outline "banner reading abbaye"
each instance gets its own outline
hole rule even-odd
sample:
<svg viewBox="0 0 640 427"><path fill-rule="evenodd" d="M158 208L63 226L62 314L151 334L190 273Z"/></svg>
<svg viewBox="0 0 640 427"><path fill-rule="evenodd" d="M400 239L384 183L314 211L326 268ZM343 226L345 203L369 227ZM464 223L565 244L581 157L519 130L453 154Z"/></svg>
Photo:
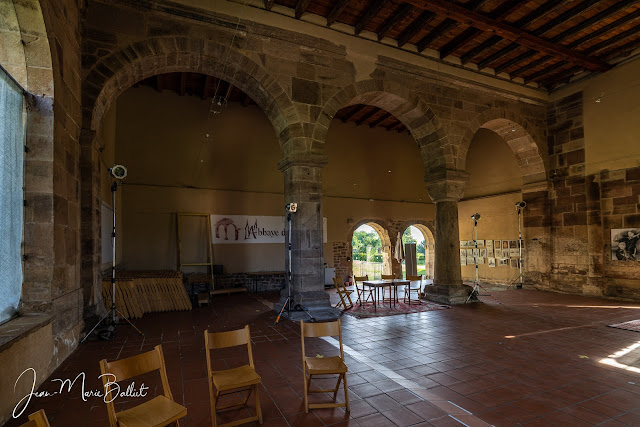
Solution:
<svg viewBox="0 0 640 427"><path fill-rule="evenodd" d="M259 216L237 215L211 215L212 244L283 243L285 242L285 228L287 227L286 218L279 216ZM326 244L327 228L327 219L323 217L323 240Z"/></svg>

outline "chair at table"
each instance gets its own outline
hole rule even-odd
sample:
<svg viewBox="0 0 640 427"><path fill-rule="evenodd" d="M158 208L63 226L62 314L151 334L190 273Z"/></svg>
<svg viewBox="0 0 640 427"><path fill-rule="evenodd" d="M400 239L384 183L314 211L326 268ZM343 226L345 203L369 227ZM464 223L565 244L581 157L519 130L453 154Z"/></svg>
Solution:
<svg viewBox="0 0 640 427"><path fill-rule="evenodd" d="M374 293L373 295L374 289L365 286L361 283L369 280L368 275L363 276L353 276L354 284L358 298L357 302L361 305L365 304L371 298L371 303L375 303ZM358 282L361 282L360 288L358 285Z"/></svg>
<svg viewBox="0 0 640 427"><path fill-rule="evenodd" d="M344 357L340 319L333 322L319 323L306 323L300 320L301 330L303 375L304 383L304 396L305 412L308 413L309 409L323 408L346 407L347 414L350 411L347 380L346 376L348 369L344 361ZM325 336L337 336L339 341L340 356L326 357L307 357L305 350L305 337L323 337ZM334 389L321 389L311 390L311 380L314 375L337 375L338 379ZM329 393L333 391L333 403L314 403L310 404L308 401L308 394L313 393ZM338 404L336 400L341 381L343 382L345 402Z"/></svg>
<svg viewBox="0 0 640 427"><path fill-rule="evenodd" d="M397 303L398 299L397 295L396 294L394 298L393 292L394 287L390 286L388 287L389 291L389 298L387 298L385 293L385 289L383 286L382 290L383 298L383 303L392 301L393 297ZM388 275L382 274L381 277L382 280L395 280L396 278L394 274Z"/></svg>
<svg viewBox="0 0 640 427"><path fill-rule="evenodd" d="M100 361L100 365L105 392L110 387L107 383L116 381L121 382L154 371L159 371L164 394L158 396L137 406L119 412L115 411L114 402L111 390L106 394L108 416L111 427L126 426L165 426L172 423L178 426L178 420L187 416L187 409L174 401L170 389L161 345L158 345L151 351L127 358L110 362L105 359Z"/></svg>
<svg viewBox="0 0 640 427"><path fill-rule="evenodd" d="M214 333L204 332L207 369L211 406L212 426L229 427L250 422L257 421L262 425L262 415L259 398L259 387L261 383L261 378L255 370L252 351L249 324L243 328L231 331ZM239 367L217 371L212 370L210 350L221 349L245 344L247 348L249 365L244 365ZM216 412L223 412L235 409L245 408L252 391L254 392L256 415L223 424L218 424ZM217 406L220 397L225 395L247 391L243 402L220 407Z"/></svg>
<svg viewBox="0 0 640 427"><path fill-rule="evenodd" d="M416 292L416 299L413 301L417 301L419 304L423 304L420 298L420 294L422 291L422 284L423 276L421 275L417 276L407 275L405 280L412 281L420 281L418 287L412 287L410 282L405 288L403 302L406 302L408 299L408 304L411 305L411 292Z"/></svg>
<svg viewBox="0 0 640 427"><path fill-rule="evenodd" d="M42 409L30 415L29 416L29 421L26 423L21 425L21 427L51 427L46 416L45 411Z"/></svg>
<svg viewBox="0 0 640 427"><path fill-rule="evenodd" d="M343 310L349 309L353 307L353 303L350 297L350 295L353 291L346 288L346 287L342 281L342 279L334 277L333 280L337 293L341 301L334 307L345 309Z"/></svg>

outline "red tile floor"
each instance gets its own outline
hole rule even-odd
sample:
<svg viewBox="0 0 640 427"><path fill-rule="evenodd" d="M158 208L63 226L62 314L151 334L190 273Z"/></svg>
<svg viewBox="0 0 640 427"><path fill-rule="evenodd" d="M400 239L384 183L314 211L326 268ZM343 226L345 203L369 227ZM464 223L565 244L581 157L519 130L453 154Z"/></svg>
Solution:
<svg viewBox="0 0 640 427"><path fill-rule="evenodd" d="M224 331L250 324L256 367L262 378L261 397L265 426L321 426L325 425L400 426L432 426L467 425L526 426L640 425L640 347L640 333L606 327L610 324L640 318L640 304L525 290L509 290L482 297L483 303L455 306L450 309L369 319L342 316L351 405L350 415L342 409L323 409L304 414L299 326L286 320L274 325L275 315L260 297L240 295L220 297L209 307L198 308L193 311L151 314L135 322L146 334L138 337L129 326L118 327L115 340L83 343L39 389L55 391L60 386L50 378L75 378L81 371L86 373L85 389L100 389L98 361L103 358L110 360L131 356L162 344L172 393L177 401L188 408L187 426L210 426L209 398L205 369L203 330ZM77 382L71 392L31 400L26 414L44 407L53 426L107 426L105 405L98 396L82 400ZM315 339L308 341L307 354L336 354L335 340ZM246 360L245 352L228 350L215 359L215 368L235 366ZM152 395L159 391L159 380L155 374L141 379ZM141 398L117 398L117 410L142 402ZM272 300L276 295L261 295ZM15 420L9 426L20 425Z"/></svg>

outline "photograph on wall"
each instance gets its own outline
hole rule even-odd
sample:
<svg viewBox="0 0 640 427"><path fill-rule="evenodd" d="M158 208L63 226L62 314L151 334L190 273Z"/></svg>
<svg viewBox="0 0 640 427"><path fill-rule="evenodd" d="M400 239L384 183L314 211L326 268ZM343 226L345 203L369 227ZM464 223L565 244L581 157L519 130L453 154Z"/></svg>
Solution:
<svg viewBox="0 0 640 427"><path fill-rule="evenodd" d="M611 243L612 261L640 261L640 228L628 228L624 229L611 229Z"/></svg>
<svg viewBox="0 0 640 427"><path fill-rule="evenodd" d="M461 256L460 258L460 262L461 266L466 266L467 264L467 260L466 256Z"/></svg>
<svg viewBox="0 0 640 427"><path fill-rule="evenodd" d="M519 259L512 259L510 260L511 266L511 268L519 268Z"/></svg>
<svg viewBox="0 0 640 427"><path fill-rule="evenodd" d="M515 248L517 249L511 249L509 250L509 254L510 258L519 257L519 249Z"/></svg>
<svg viewBox="0 0 640 427"><path fill-rule="evenodd" d="M481 257L476 257L475 260L476 258L476 263L479 265L484 265L485 263L485 258Z"/></svg>
<svg viewBox="0 0 640 427"><path fill-rule="evenodd" d="M502 245L502 241L500 240L494 240L493 243L494 250L501 249Z"/></svg>
<svg viewBox="0 0 640 427"><path fill-rule="evenodd" d="M503 251L505 249L509 249L509 241L507 240L503 240L502 243L502 247Z"/></svg>
<svg viewBox="0 0 640 427"><path fill-rule="evenodd" d="M484 247L485 245L485 240L477 240L477 243L478 247Z"/></svg>
<svg viewBox="0 0 640 427"><path fill-rule="evenodd" d="M473 256L467 256L466 260L466 264L468 265L472 265L475 264L475 260Z"/></svg>
<svg viewBox="0 0 640 427"><path fill-rule="evenodd" d="M491 248L487 248L487 257L493 257L495 256L493 247Z"/></svg>
<svg viewBox="0 0 640 427"><path fill-rule="evenodd" d="M486 248L489 249L493 249L493 240L486 240Z"/></svg>
<svg viewBox="0 0 640 427"><path fill-rule="evenodd" d="M480 255L480 249L476 248L474 248L472 253L473 253L474 258L475 257L479 257Z"/></svg>
<svg viewBox="0 0 640 427"><path fill-rule="evenodd" d="M496 258L492 257L489 257L488 260L488 266L493 268L496 267Z"/></svg>
<svg viewBox="0 0 640 427"><path fill-rule="evenodd" d="M516 249L518 248L517 243L517 241L515 240L510 240L509 243L509 248L512 249L516 248Z"/></svg>
<svg viewBox="0 0 640 427"><path fill-rule="evenodd" d="M487 249L480 249L479 252L479 256L483 258L486 258L487 256Z"/></svg>
<svg viewBox="0 0 640 427"><path fill-rule="evenodd" d="M509 259L503 258L498 258L497 263L498 263L498 267L508 266L509 264Z"/></svg>

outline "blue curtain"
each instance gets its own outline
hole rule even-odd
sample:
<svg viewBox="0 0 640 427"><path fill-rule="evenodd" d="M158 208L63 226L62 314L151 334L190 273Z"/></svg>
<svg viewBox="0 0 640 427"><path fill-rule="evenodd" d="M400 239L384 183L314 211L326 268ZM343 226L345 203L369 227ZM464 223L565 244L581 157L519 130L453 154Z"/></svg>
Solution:
<svg viewBox="0 0 640 427"><path fill-rule="evenodd" d="M1 232L0 245L0 322L7 320L17 312L20 299L23 277L22 273L21 246L23 231L23 169L24 137L23 114L23 92L1 68L0 70L0 177L1 181L0 194L0 228Z"/></svg>

